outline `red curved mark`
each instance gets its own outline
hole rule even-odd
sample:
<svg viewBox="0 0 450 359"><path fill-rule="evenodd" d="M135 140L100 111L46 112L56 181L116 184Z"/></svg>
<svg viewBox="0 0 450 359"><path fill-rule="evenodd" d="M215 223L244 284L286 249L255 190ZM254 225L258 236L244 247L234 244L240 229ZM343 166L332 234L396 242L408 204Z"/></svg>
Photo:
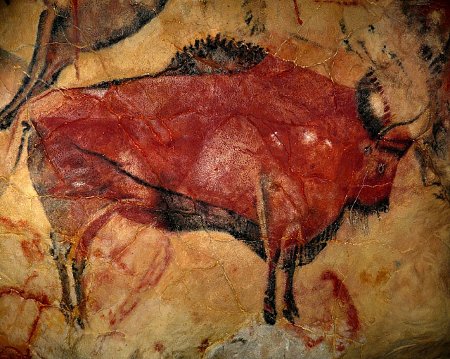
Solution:
<svg viewBox="0 0 450 359"><path fill-rule="evenodd" d="M39 242L34 240L30 242L31 241L22 240L21 243L21 247L24 255L28 262L41 261L43 260L44 256L44 255L40 247L40 243Z"/></svg>
<svg viewBox="0 0 450 359"><path fill-rule="evenodd" d="M305 343L306 341L306 346L311 349L312 348L318 345L324 341L325 337L323 336L318 337L317 339L313 339L307 335L304 335Z"/></svg>
<svg viewBox="0 0 450 359"><path fill-rule="evenodd" d="M0 288L0 297L8 295L18 296L24 300L33 300L36 304L38 308L38 312L34 319L28 334L28 337L25 342L27 346L25 352L16 347L9 346L1 347L0 350L0 358L25 358L27 359L32 357L30 347L32 341L36 332L37 326L40 319L41 315L43 309L51 306L50 301L46 294L41 293L37 294L30 293L20 288L14 287L9 287L5 288Z"/></svg>
<svg viewBox="0 0 450 359"><path fill-rule="evenodd" d="M157 285L168 266L172 258L172 248L168 239L164 239L163 249L164 253L162 260L158 261L158 253L153 256L153 258L157 265L149 267L147 271L143 277L140 284L138 288L140 290L149 287L153 287Z"/></svg>
<svg viewBox="0 0 450 359"><path fill-rule="evenodd" d="M22 250L25 257L29 263L38 262L44 260L44 252L41 247L42 239L41 235L30 225L27 221L23 220L14 221L6 217L0 217L0 225L7 229L9 231L15 234L20 234L31 235L32 239L31 240L22 240L21 243Z"/></svg>
<svg viewBox="0 0 450 359"><path fill-rule="evenodd" d="M106 209L104 213L100 214L97 218L93 219L85 228L80 241L75 251L75 258L79 263L88 256L89 251L94 239L97 234L110 220L114 214L119 214L128 219L137 223L140 223L148 225L158 226L157 220L154 214L146 210L146 207L141 206L135 202L117 202ZM117 251L122 252L122 248Z"/></svg>
<svg viewBox="0 0 450 359"><path fill-rule="evenodd" d="M357 310L355 306L347 288L340 278L332 271L325 271L320 278L323 280L330 280L333 285L333 293L334 297L342 303L347 309L347 325L349 326L351 334L351 338L355 338L357 333L360 328L360 323Z"/></svg>
<svg viewBox="0 0 450 359"><path fill-rule="evenodd" d="M302 25L303 23L303 22L300 17L299 10L297 2L297 0L293 0L295 12L296 14L296 18L299 25Z"/></svg>
<svg viewBox="0 0 450 359"><path fill-rule="evenodd" d="M117 210L115 206L108 210L90 223L85 230L79 243L75 251L75 260L80 263L83 259L87 257L89 249L96 235L102 227L106 225Z"/></svg>
<svg viewBox="0 0 450 359"><path fill-rule="evenodd" d="M110 325L113 326L123 321L136 307L140 301L139 294L147 289L157 285L165 272L171 261L172 257L172 248L169 239L160 239L158 244L161 244L161 249L157 251L154 254L151 260L152 265L148 267L146 272L142 276L138 286L128 294L127 298L123 301L116 313L110 313Z"/></svg>
<svg viewBox="0 0 450 359"><path fill-rule="evenodd" d="M24 290L20 288L14 287L9 287L5 288L1 288L0 291L0 297L7 295L16 295L20 297L25 300L31 300L35 301L38 305L43 306L50 306L51 304L49 299L47 295L42 293L36 294L27 292Z"/></svg>
<svg viewBox="0 0 450 359"><path fill-rule="evenodd" d="M311 349L324 342L325 338L325 336L321 335L316 338L316 339L312 338L304 328L300 326L293 325L289 322L288 327L289 329L294 331L295 332L297 337L301 338L303 342L307 348Z"/></svg>

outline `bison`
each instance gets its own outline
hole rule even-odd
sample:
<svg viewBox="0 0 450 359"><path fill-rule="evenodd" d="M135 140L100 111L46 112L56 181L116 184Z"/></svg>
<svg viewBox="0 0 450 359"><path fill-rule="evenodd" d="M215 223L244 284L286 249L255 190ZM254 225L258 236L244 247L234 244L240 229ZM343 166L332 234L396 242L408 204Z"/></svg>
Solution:
<svg viewBox="0 0 450 359"><path fill-rule="evenodd" d="M276 273L281 257L286 279L283 316L292 323L298 314L293 293L294 268L310 263L336 233L347 208L369 213L386 209L399 160L412 143L405 126L419 118L395 124L391 122L388 103L384 102L384 116L376 116L371 100L373 94L382 94L384 89L371 69L354 89L337 84L315 72L268 54L258 46L216 38L199 41L176 54L170 66L158 75L104 83L92 87L50 91L30 101L26 111L22 111L16 124L17 144L21 152L28 137L28 165L33 183L52 226L53 252L62 282L62 307L68 318L75 312L77 317L85 318L82 274L93 238L115 212L131 220L172 231L212 230L226 232L249 245L259 256L269 262L263 312L266 323L274 324L277 316L275 301ZM67 268L68 261L72 263L77 305L72 301Z"/></svg>

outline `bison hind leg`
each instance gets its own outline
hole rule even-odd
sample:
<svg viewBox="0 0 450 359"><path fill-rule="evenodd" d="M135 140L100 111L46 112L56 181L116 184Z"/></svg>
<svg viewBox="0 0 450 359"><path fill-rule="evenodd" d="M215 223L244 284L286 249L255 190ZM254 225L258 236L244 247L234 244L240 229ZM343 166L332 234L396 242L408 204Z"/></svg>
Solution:
<svg viewBox="0 0 450 359"><path fill-rule="evenodd" d="M77 306L74 310L74 322L83 330L85 326L84 321L86 317L86 308L85 304L86 304L84 292L84 288L82 283L83 273L86 266L86 260L84 259L80 260L76 257L72 264L72 272L74 281L75 293L77 302Z"/></svg>
<svg viewBox="0 0 450 359"><path fill-rule="evenodd" d="M71 322L72 318L73 309L74 307L72 302L70 286L69 274L67 268L67 259L69 252L71 248L71 244L63 240L61 235L55 232L51 232L50 237L52 242L51 253L52 256L55 261L57 268L61 285L62 294L61 295L60 308L67 322Z"/></svg>

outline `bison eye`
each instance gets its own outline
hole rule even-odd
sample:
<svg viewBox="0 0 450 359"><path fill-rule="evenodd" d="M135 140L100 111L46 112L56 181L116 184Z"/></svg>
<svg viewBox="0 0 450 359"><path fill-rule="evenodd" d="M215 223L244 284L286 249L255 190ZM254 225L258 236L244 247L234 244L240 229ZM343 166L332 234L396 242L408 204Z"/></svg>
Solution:
<svg viewBox="0 0 450 359"><path fill-rule="evenodd" d="M377 169L379 174L383 174L385 171L386 165L383 163L379 163Z"/></svg>
<svg viewBox="0 0 450 359"><path fill-rule="evenodd" d="M368 155L372 153L372 147L369 145L365 147L364 150L364 154L367 155Z"/></svg>

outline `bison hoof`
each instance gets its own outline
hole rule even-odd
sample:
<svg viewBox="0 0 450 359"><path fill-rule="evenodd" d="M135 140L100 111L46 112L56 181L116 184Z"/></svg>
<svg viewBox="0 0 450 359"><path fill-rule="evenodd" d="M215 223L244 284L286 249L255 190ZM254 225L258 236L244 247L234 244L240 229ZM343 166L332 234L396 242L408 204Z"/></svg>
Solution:
<svg viewBox="0 0 450 359"><path fill-rule="evenodd" d="M294 324L295 322L294 316L295 317L299 317L298 309L295 306L292 310L292 308L288 309L287 308L283 310L283 315L290 323Z"/></svg>
<svg viewBox="0 0 450 359"><path fill-rule="evenodd" d="M76 317L74 320L74 322L77 327L82 330L85 329L85 325L83 319L79 317Z"/></svg>
<svg viewBox="0 0 450 359"><path fill-rule="evenodd" d="M295 302L295 300L292 294L288 293L284 296L285 302L285 307L283 311L283 315L287 320L293 324L294 324L294 317L299 317L299 312Z"/></svg>
<svg viewBox="0 0 450 359"><path fill-rule="evenodd" d="M270 325L274 325L276 321L276 316L277 316L276 312L274 313L267 310L264 310L264 318L266 323Z"/></svg>
<svg viewBox="0 0 450 359"><path fill-rule="evenodd" d="M276 321L277 313L275 307L275 301L270 296L266 296L264 299L264 310L263 312L265 321L267 324L274 325Z"/></svg>

